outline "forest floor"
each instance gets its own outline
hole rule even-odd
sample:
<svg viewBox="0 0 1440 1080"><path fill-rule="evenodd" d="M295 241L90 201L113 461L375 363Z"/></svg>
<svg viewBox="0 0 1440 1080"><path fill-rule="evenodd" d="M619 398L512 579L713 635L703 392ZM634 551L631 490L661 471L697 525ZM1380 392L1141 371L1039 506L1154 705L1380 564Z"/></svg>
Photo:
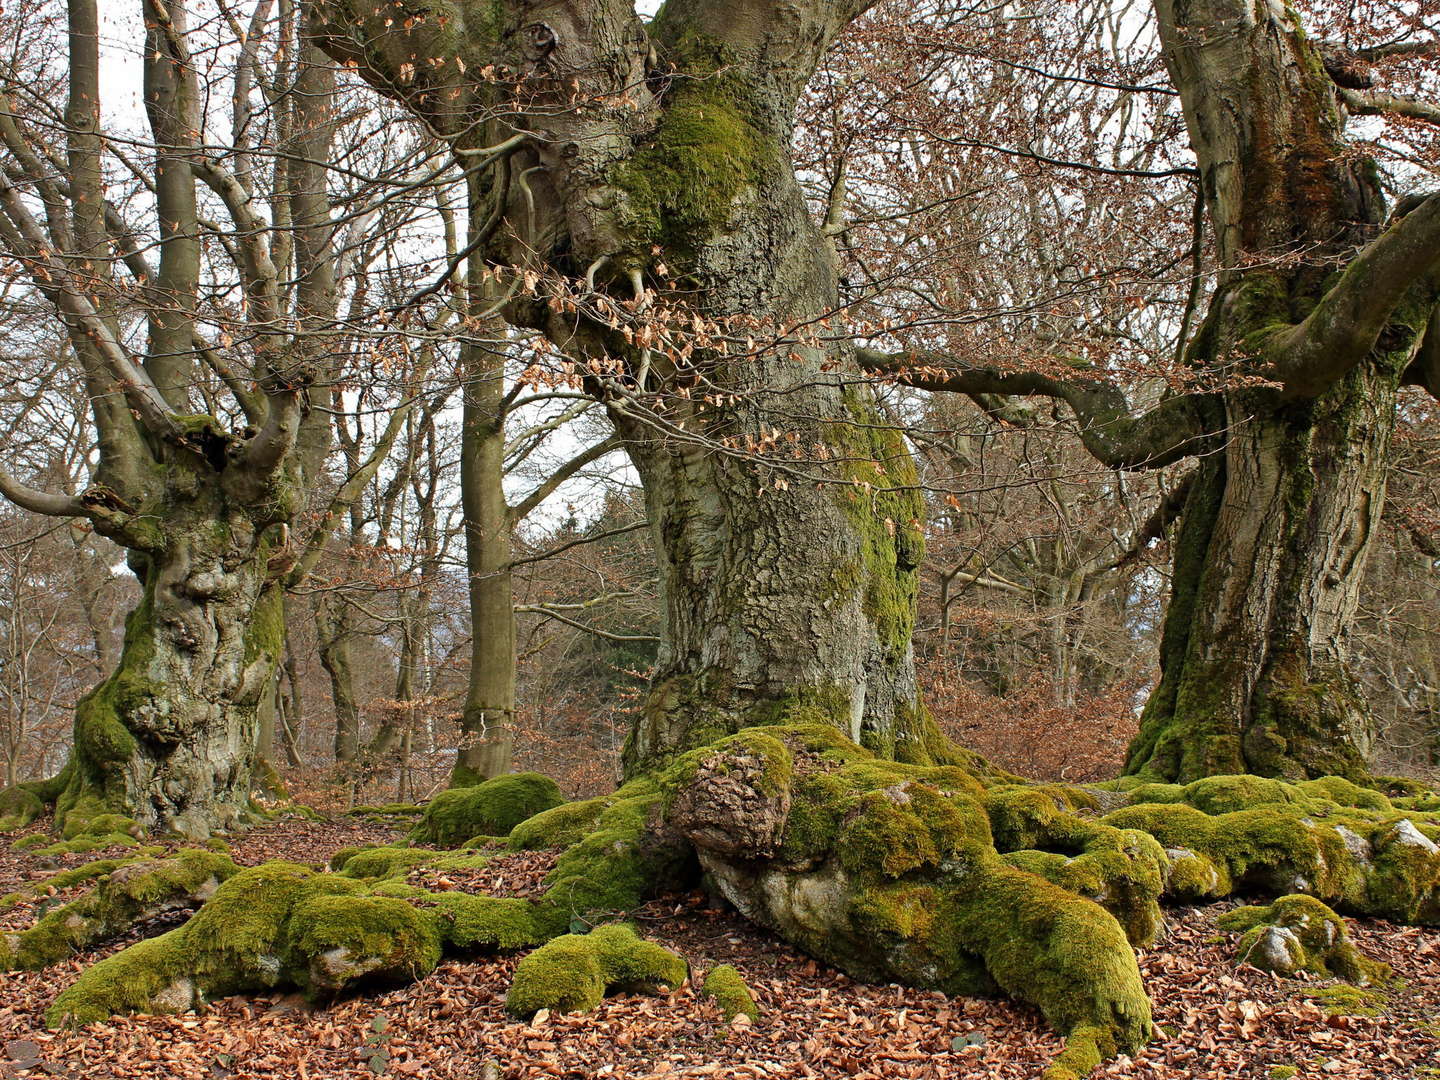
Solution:
<svg viewBox="0 0 1440 1080"><path fill-rule="evenodd" d="M634 915L642 933L685 954L694 971L729 962L742 972L764 1011L758 1024L724 1024L717 1007L686 985L663 997L614 997L589 1014L543 1016L530 1025L512 1020L501 1008L516 958L490 957L446 962L419 984L314 1008L297 995L223 999L201 1015L122 1018L70 1032L46 1031L44 1009L83 967L134 938L41 972L0 974L0 1077L149 1078L327 1078L426 1077L486 1080L529 1078L889 1078L1020 1080L1036 1076L1061 1045L1036 1012L1005 1000L953 999L936 992L855 983L694 894L658 899ZM1440 1078L1440 931L1352 920L1353 936L1362 952L1393 965L1395 981L1357 1003L1364 1015L1338 1014L1327 983L1276 978L1233 961L1234 937L1217 933L1214 919L1233 904L1170 910L1168 937L1140 957L1161 1034L1140 1056L1111 1061L1095 1075L1164 1080L1308 1078ZM233 841L231 856L244 865L277 858L322 864L339 847L394 839L390 829L342 821L283 820L254 829ZM554 855L542 852L498 855L481 872L415 878L431 889L460 888L505 895L535 895ZM49 873L32 854L10 850L13 837L0 838L0 894ZM0 916L0 930L29 926L34 911L24 905ZM70 866L106 854L62 857Z"/></svg>

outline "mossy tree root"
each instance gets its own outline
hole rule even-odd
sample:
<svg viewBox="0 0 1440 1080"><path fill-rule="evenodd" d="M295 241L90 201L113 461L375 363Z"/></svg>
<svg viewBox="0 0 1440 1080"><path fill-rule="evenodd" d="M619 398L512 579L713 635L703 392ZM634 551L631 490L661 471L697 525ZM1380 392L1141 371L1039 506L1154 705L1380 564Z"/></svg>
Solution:
<svg viewBox="0 0 1440 1080"><path fill-rule="evenodd" d="M1223 930L1243 932L1237 947L1237 958L1258 968L1286 975L1306 972L1363 986L1384 980L1390 973L1388 965L1364 957L1349 938L1343 919L1322 902L1310 896L1296 894L1279 898L1271 904L1240 907L1221 916L1217 925Z"/></svg>
<svg viewBox="0 0 1440 1080"><path fill-rule="evenodd" d="M693 858L674 840L655 835L661 793L653 782L636 782L594 803L591 831L561 855L540 901L454 892L431 892L406 880L416 870L446 871L483 866L488 856L396 847L346 850L332 860L333 873L319 873L299 865L276 861L241 871L224 883L185 926L131 947L93 966L56 999L46 1018L53 1025L86 1023L126 1012L180 1012L220 995L294 987L321 998L350 987L403 982L426 976L442 955L518 949L549 942L572 928L632 910L651 894L695 879Z"/></svg>
<svg viewBox="0 0 1440 1080"><path fill-rule="evenodd" d="M656 891L697 883L702 868L743 914L857 978L934 988L957 994L1003 991L1038 1006L1068 1041L1047 1075L1053 1080L1082 1075L1107 1056L1139 1048L1151 1033L1150 1009L1132 949L1163 934L1162 902L1218 899L1236 893L1311 894L1347 911L1413 922L1440 922L1440 817L1428 792L1408 791L1395 797L1333 777L1294 784L1248 776L1212 777L1182 787L1125 780L1093 787L1027 783L973 760L943 767L883 761L826 725L750 728L697 750L605 797L547 808L510 828L511 849L564 847L538 901L428 892L408 879L416 869L484 865L486 854L389 847L339 853L331 875L276 863L237 874L184 928L100 963L57 1001L51 1019L93 1019L119 1011L184 1008L210 995L289 985L324 994L349 984L423 976L442 952L524 948L572 933L543 956L575 960L575 1001L594 1001L600 937L582 946L575 932L623 918ZM527 975L512 1008L574 1007L542 996ZM598 994L618 984L600 968ZM445 834L453 841L471 828L469 820Z"/></svg>
<svg viewBox="0 0 1440 1080"><path fill-rule="evenodd" d="M163 859L103 860L56 876L48 883L59 887L85 880L95 871L97 886L79 898L45 914L29 930L0 936L0 970L37 970L65 960L74 954L124 933L136 923L170 912L200 905L239 869L227 856L201 849L188 849Z"/></svg>
<svg viewBox="0 0 1440 1080"><path fill-rule="evenodd" d="M858 978L970 993L999 989L1038 1006L1068 1042L1048 1074L1052 1080L1085 1073L1107 1055L1137 1049L1151 1034L1150 1009L1131 947L1156 941L1165 929L1160 902L1216 899L1237 892L1314 893L1348 910L1412 922L1440 922L1440 823L1417 793L1396 804L1380 792L1334 777L1294 784L1248 776L1212 777L1183 787L1126 781L1097 788L1025 783L983 768L929 767L883 762L827 727L752 728L678 759L661 778L666 824L692 843L713 880L743 914Z"/></svg>
<svg viewBox="0 0 1440 1080"><path fill-rule="evenodd" d="M560 1012L587 1011L597 1006L609 992L654 993L663 988L678 989L689 971L685 960L677 954L638 937L629 925L612 923L585 934L567 934L550 941L523 958L518 965L504 1006L512 1015L528 1020L543 1008Z"/></svg>

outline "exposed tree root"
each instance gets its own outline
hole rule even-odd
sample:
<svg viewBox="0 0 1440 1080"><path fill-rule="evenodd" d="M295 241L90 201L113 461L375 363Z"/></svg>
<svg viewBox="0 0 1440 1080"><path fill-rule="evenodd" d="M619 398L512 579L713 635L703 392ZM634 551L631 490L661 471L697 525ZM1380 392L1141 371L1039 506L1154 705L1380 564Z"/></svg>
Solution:
<svg viewBox="0 0 1440 1080"><path fill-rule="evenodd" d="M601 947L627 930L582 931L621 918L652 893L708 878L744 914L859 979L905 983L959 994L1002 991L1037 1005L1068 1041L1047 1075L1053 1080L1084 1074L1107 1055L1138 1048L1151 1035L1150 1009L1132 949L1164 934L1160 904L1247 894L1308 893L1346 911L1414 922L1440 922L1440 826L1432 796L1413 790L1398 798L1336 778L1292 784L1246 776L1213 777L1182 787L1121 781L1091 788L1026 783L974 761L963 767L906 765L878 759L825 725L753 727L685 755L651 777L632 781L611 796L552 807L513 826L507 843L513 850L564 846L540 901L429 892L405 880L414 869L483 866L486 854L389 847L338 852L329 875L278 862L236 874L179 930L133 947L87 971L50 1011L51 1022L88 1021L119 1011L186 1009L216 994L294 986L321 996L351 985L420 978L446 953L512 949L552 942L523 964L511 1011L586 1006L615 986L669 982L684 975L643 943L610 953ZM651 965L631 980L610 960L638 953ZM469 824L446 833L456 843Z"/></svg>
<svg viewBox="0 0 1440 1080"><path fill-rule="evenodd" d="M638 938L632 928L624 924L611 924L582 935L567 934L550 941L519 961L505 1007L514 1016L528 1019L544 1008L560 1011L587 1011L597 1006L607 993L620 992L654 993L662 987L676 988L685 980L688 969L684 958L658 945Z"/></svg>

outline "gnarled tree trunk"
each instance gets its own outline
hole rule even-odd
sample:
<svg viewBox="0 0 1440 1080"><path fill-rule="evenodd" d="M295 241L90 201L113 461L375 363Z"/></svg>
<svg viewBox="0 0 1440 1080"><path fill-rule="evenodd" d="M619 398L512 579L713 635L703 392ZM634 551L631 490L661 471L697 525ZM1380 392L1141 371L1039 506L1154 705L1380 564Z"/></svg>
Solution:
<svg viewBox="0 0 1440 1080"><path fill-rule="evenodd" d="M122 811L146 826L201 837L214 827L232 827L247 810L261 696L269 690L284 640L282 587L269 565L280 531L276 518L257 517L242 501L229 500L212 477L204 477L213 485L167 500L165 520L156 526L155 544L131 558L144 589L140 603L127 619L124 643L117 670L77 705L75 748L56 813Z"/></svg>

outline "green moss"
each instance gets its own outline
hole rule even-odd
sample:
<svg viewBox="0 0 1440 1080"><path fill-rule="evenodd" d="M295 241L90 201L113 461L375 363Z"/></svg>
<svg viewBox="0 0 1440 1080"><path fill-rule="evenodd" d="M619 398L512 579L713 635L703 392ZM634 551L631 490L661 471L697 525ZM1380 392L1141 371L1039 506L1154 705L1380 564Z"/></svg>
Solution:
<svg viewBox="0 0 1440 1080"><path fill-rule="evenodd" d="M480 869L488 862L487 856L435 851L429 849L389 846L355 850L349 853L337 852L337 857L344 855L343 861L335 868L341 876L352 879L381 880L403 877L416 868L429 868L439 871Z"/></svg>
<svg viewBox="0 0 1440 1080"><path fill-rule="evenodd" d="M1275 1065L1270 1067L1267 1074L1269 1080L1290 1080L1297 1075L1299 1071L1296 1066L1288 1065Z"/></svg>
<svg viewBox="0 0 1440 1080"><path fill-rule="evenodd" d="M527 1019L543 1008L558 1012L588 1011L598 1005L608 992L655 993L661 986L677 989L685 980L688 966L682 957L656 944L640 939L628 925L603 926L586 935L569 934L558 937L521 959L505 1002L508 1013Z"/></svg>
<svg viewBox="0 0 1440 1080"><path fill-rule="evenodd" d="M48 836L42 833L35 833L17 839L12 845L12 850L19 851L31 850L46 846L51 842Z"/></svg>
<svg viewBox="0 0 1440 1080"><path fill-rule="evenodd" d="M729 59L718 44L695 37L685 40L671 58L678 68L667 95L660 125L629 158L612 171L611 182L627 194L623 215L626 235L640 238L635 258L648 260L650 245L659 243L670 257L690 263L701 248L728 227L738 199L762 186L762 173L780 162L771 137L757 129L754 113L747 102L748 83L729 69Z"/></svg>
<svg viewBox="0 0 1440 1080"><path fill-rule="evenodd" d="M1378 991L1363 989L1350 985L1341 984L1306 989L1305 996L1313 1000L1328 1016L1349 1016L1376 1017L1383 1013L1385 996Z"/></svg>
<svg viewBox="0 0 1440 1080"><path fill-rule="evenodd" d="M657 818L662 795L656 783L639 779L622 787L596 820L593 830L561 854L546 881L545 903L563 914L567 923L596 913L617 914L629 912L655 893L679 886L697 876L692 855L683 845L652 833L648 825Z"/></svg>
<svg viewBox="0 0 1440 1080"><path fill-rule="evenodd" d="M83 897L45 914L33 927L12 936L5 967L32 970L47 967L128 930L136 920L201 901L222 882L236 873L237 868L226 856L191 848L164 860L103 860L71 872L58 886L54 877L47 885L65 887L98 876L97 888Z"/></svg>
<svg viewBox="0 0 1440 1080"><path fill-rule="evenodd" d="M1307 895L1290 895L1279 898L1269 905L1238 908L1221 916L1216 923L1223 930L1243 932L1236 952L1240 959L1260 968L1286 974L1302 971L1364 985L1384 978L1388 973L1388 967L1362 957L1350 941L1343 920L1321 901Z"/></svg>
<svg viewBox="0 0 1440 1080"><path fill-rule="evenodd" d="M748 986L736 968L729 964L722 964L714 967L707 973L701 987L701 995L713 999L721 1008L725 1021L729 1024L736 1016L745 1015L753 1022L759 1021L760 1010Z"/></svg>
<svg viewBox="0 0 1440 1080"><path fill-rule="evenodd" d="M405 983L425 976L437 966L441 953L441 934L436 920L406 901L386 896L315 895L295 905L288 918L289 933L286 948L294 982L313 992L331 993L356 985Z"/></svg>
<svg viewBox="0 0 1440 1080"><path fill-rule="evenodd" d="M524 820L564 803L564 798L554 781L537 773L518 773L495 778L473 786L443 791L432 800L409 836L412 842L454 847L477 835L504 836Z"/></svg>
<svg viewBox="0 0 1440 1080"><path fill-rule="evenodd" d="M594 826L598 818L611 803L605 796L592 799L563 804L541 812L516 825L509 834L508 845L512 850L533 850L549 848L568 847L580 841Z"/></svg>
<svg viewBox="0 0 1440 1080"><path fill-rule="evenodd" d="M94 835L121 834L137 838L143 835L143 829L134 819L124 815L109 813L99 813L88 818L76 810L72 810L65 820L62 834L66 840L72 840L84 835Z"/></svg>
<svg viewBox="0 0 1440 1080"><path fill-rule="evenodd" d="M30 824L42 815L46 809L44 801L34 792L24 785L18 785L0 789L0 832L12 831Z"/></svg>
<svg viewBox="0 0 1440 1080"><path fill-rule="evenodd" d="M492 897L455 892L429 894L421 898L422 902L433 907L439 918L440 933L447 947L461 952L510 950L541 944L566 928L550 910L524 899Z"/></svg>

